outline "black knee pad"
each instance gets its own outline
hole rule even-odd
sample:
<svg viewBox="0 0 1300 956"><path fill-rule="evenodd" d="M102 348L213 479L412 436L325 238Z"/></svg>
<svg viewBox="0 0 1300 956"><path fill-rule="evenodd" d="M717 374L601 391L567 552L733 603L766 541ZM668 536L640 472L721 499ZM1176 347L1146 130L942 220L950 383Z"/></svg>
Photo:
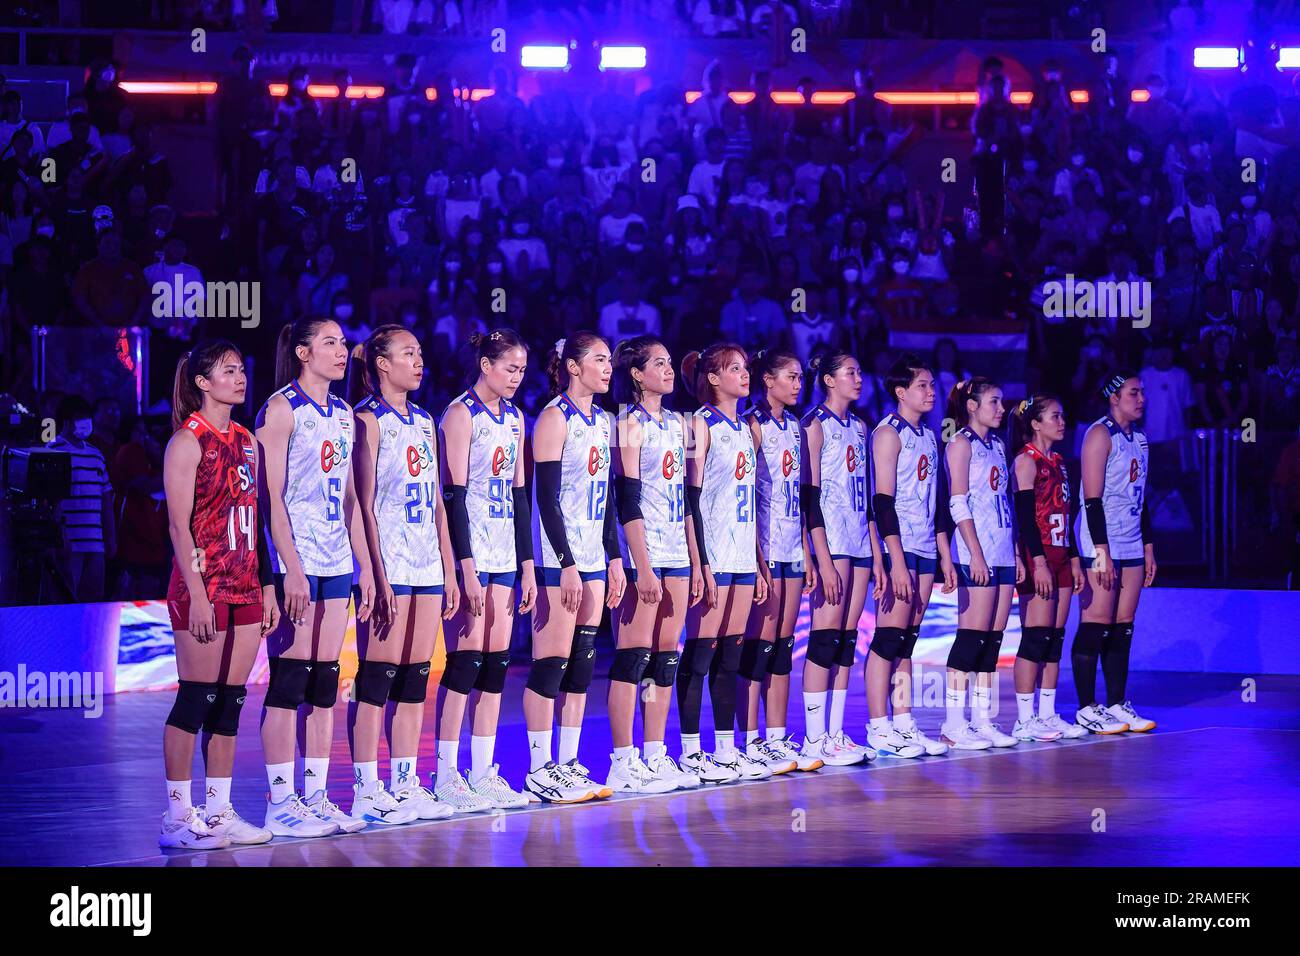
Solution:
<svg viewBox="0 0 1300 956"><path fill-rule="evenodd" d="M269 684L264 700L264 706L292 710L296 710L306 701L308 688L310 682L313 662L309 660L295 659L280 657L272 657L269 661Z"/></svg>
<svg viewBox="0 0 1300 956"><path fill-rule="evenodd" d="M842 631L835 662L842 667L852 667L856 652L857 630L855 629Z"/></svg>
<svg viewBox="0 0 1300 956"><path fill-rule="evenodd" d="M561 691L567 694L586 694L594 677L595 663L595 639L597 628L589 626L579 626L575 630L569 661L569 665L566 669L561 682Z"/></svg>
<svg viewBox="0 0 1300 956"><path fill-rule="evenodd" d="M774 643L755 638L745 638L742 645L739 671L740 675L751 681L762 681L770 671L770 665L773 659Z"/></svg>
<svg viewBox="0 0 1300 956"><path fill-rule="evenodd" d="M501 694L504 690L507 676L510 657L508 650L485 653L478 677L475 683L475 689L485 693Z"/></svg>
<svg viewBox="0 0 1300 956"><path fill-rule="evenodd" d="M632 684L639 684L651 660L651 651L647 648L634 647L616 650L608 676L609 680L619 682Z"/></svg>
<svg viewBox="0 0 1300 956"><path fill-rule="evenodd" d="M976 671L982 673L992 673L996 671L1004 634L1004 630L992 630L984 632L984 639L977 660Z"/></svg>
<svg viewBox="0 0 1300 956"><path fill-rule="evenodd" d="M839 651L839 645L843 633L837 629L815 629L810 631L809 639L806 651L806 660L821 667L829 669L837 663Z"/></svg>
<svg viewBox="0 0 1300 956"><path fill-rule="evenodd" d="M1062 656L1065 637L1065 627L1051 629L1048 645L1043 658L1044 663L1059 663Z"/></svg>
<svg viewBox="0 0 1300 956"><path fill-rule="evenodd" d="M395 663L365 660L358 662L358 668L353 687L353 697L355 701L377 707L384 707L390 695L398 670L399 665Z"/></svg>
<svg viewBox="0 0 1300 956"><path fill-rule="evenodd" d="M237 736L240 716L247 694L247 688L243 685L219 685L217 695L217 700L209 711L208 718L204 725L204 730L216 736Z"/></svg>
<svg viewBox="0 0 1300 956"><path fill-rule="evenodd" d="M178 728L190 734L196 734L209 722L209 715L218 703L218 685L214 683L206 683L181 680L173 706L166 721L168 725Z"/></svg>
<svg viewBox="0 0 1300 956"><path fill-rule="evenodd" d="M920 628L919 624L905 629L904 638L897 657L902 660L906 660L911 658L916 644L919 638Z"/></svg>
<svg viewBox="0 0 1300 956"><path fill-rule="evenodd" d="M793 667L793 650L795 638L791 636L777 639L774 646L770 668L770 674L777 676L787 676L791 674Z"/></svg>
<svg viewBox="0 0 1300 956"><path fill-rule="evenodd" d="M969 628L958 628L947 661L948 668L965 673L976 671L980 652L984 639L984 632Z"/></svg>
<svg viewBox="0 0 1300 956"><path fill-rule="evenodd" d="M480 651L458 651L447 654L446 665L441 683L445 689L467 696L474 688L484 663L484 654Z"/></svg>
<svg viewBox="0 0 1300 956"><path fill-rule="evenodd" d="M397 671L389 690L389 700L399 703L422 703L427 699L428 683L431 666L431 662L413 662L396 666Z"/></svg>
<svg viewBox="0 0 1300 956"><path fill-rule="evenodd" d="M1037 664L1045 663L1048 659L1052 637L1054 630L1048 627L1038 626L1028 626L1023 628L1017 655L1018 657ZM1057 659L1059 662L1059 649Z"/></svg>
<svg viewBox="0 0 1300 956"><path fill-rule="evenodd" d="M542 697L553 700L558 697L565 671L569 664L568 659L559 657L532 660L527 687Z"/></svg>
<svg viewBox="0 0 1300 956"><path fill-rule="evenodd" d="M308 686L307 700L315 707L330 708L334 706L337 700L340 676L340 664L336 661L314 661Z"/></svg>
<svg viewBox="0 0 1300 956"><path fill-rule="evenodd" d="M898 659L906 639L906 629L897 627L880 626L875 629L870 646L869 651L886 660L892 662Z"/></svg>
<svg viewBox="0 0 1300 956"><path fill-rule="evenodd" d="M650 674L655 686L663 688L671 687L675 682L680 656L679 652L675 651L656 651L651 654L647 669Z"/></svg>
<svg viewBox="0 0 1300 956"><path fill-rule="evenodd" d="M1072 654L1082 654L1092 658L1100 654L1107 639L1110 625L1099 622L1080 622L1074 640L1072 648Z"/></svg>
<svg viewBox="0 0 1300 956"><path fill-rule="evenodd" d="M713 658L716 652L718 642L718 638L689 638L685 642L681 660L685 673L697 676L703 676L709 673Z"/></svg>
<svg viewBox="0 0 1300 956"><path fill-rule="evenodd" d="M744 639L742 635L731 635L718 638L718 644L717 665L720 672L734 674L738 674L743 653Z"/></svg>

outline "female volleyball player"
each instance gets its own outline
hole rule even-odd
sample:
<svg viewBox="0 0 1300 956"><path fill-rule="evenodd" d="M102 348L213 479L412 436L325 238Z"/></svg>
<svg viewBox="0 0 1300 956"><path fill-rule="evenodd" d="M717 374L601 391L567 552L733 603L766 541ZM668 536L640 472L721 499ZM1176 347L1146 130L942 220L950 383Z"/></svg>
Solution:
<svg viewBox="0 0 1300 956"><path fill-rule="evenodd" d="M164 454L164 482L175 558L168 593L168 606L175 637L179 689L163 734L168 803L159 841L161 847L200 849L268 842L272 832L242 820L229 801L239 715L246 696L245 684L262 635L276 625L279 615L257 514L257 450L250 432L231 420L231 408L244 402L247 381L241 354L230 342L218 341L199 347L180 359L176 371L173 405L174 434ZM190 776L196 735L203 730L206 775L206 805L192 806Z"/></svg>
<svg viewBox="0 0 1300 956"><path fill-rule="evenodd" d="M1013 466L1015 511L1020 545L1017 589L1019 593L1022 633L1014 671L1018 718L1012 734L1021 740L1040 740L1084 737L1088 731L1078 723L1065 723L1055 711L1056 688L1071 596L1083 590L1084 578L1071 526L1068 482L1063 459L1052 447L1066 436L1066 424L1061 402L1051 396L1039 395L1024 399L1012 412L1013 446L1020 449ZM1038 714L1034 713L1034 693L1041 674Z"/></svg>
<svg viewBox="0 0 1300 956"><path fill-rule="evenodd" d="M311 836L330 824L348 833L364 829L366 822L346 814L329 799L326 788L339 676L339 656L345 635L355 559L358 577L357 621L368 622L373 609L374 583L368 547L351 477L355 437L352 409L329 388L346 376L348 351L340 326L333 320L309 316L282 327L276 346L277 389L259 412L256 436L261 445L277 593L282 604L282 625L268 639L270 678L264 704L262 735L270 788L265 825L277 836ZM295 724L299 707L308 705L303 746L305 814L293 790Z"/></svg>
<svg viewBox="0 0 1300 956"><path fill-rule="evenodd" d="M448 531L438 483L437 441L432 416L408 398L423 380L424 362L418 339L402 325L384 325L375 330L358 350L361 368L352 380L370 392L355 404L357 492L374 570L377 605L371 621L357 626L359 661L349 713L349 728L355 775L352 817L376 824L389 825L453 815L453 809L420 784L417 767L418 747L439 620L453 615L458 598ZM392 718L389 724L390 790L378 776L378 743L385 712L391 706Z"/></svg>
<svg viewBox="0 0 1300 956"><path fill-rule="evenodd" d="M500 774L494 756L501 697L505 685L515 613L529 613L536 599L530 500L526 491L523 455L524 419L511 400L522 382L527 363L527 349L521 337L508 328L468 337L476 355L474 384L450 404L441 421L444 495L462 595L458 608L443 630L447 656L440 688L436 797L459 813L527 806L528 796L512 789ZM471 772L468 782L457 767L463 720L467 705L472 703ZM514 604L515 585L519 587L519 604Z"/></svg>
<svg viewBox="0 0 1300 956"><path fill-rule="evenodd" d="M874 555L881 554L871 539L866 425L849 410L861 393L862 377L859 362L847 353L832 349L814 357L810 366L823 393L823 400L805 416L802 425L807 448L802 489L805 519L818 564L819 587L811 599L811 627L804 668L805 736L804 753L832 765L849 765L876 758L875 750L855 744L842 730L849 678L855 655L858 625L869 589ZM883 563L877 559L877 581L883 574Z"/></svg>
<svg viewBox="0 0 1300 956"><path fill-rule="evenodd" d="M1084 440L1081 465L1084 520L1079 523L1079 548L1087 578L1081 597L1080 621L1072 647L1072 668L1080 707L1075 720L1093 733L1147 732L1157 725L1136 713L1126 695L1129 659L1136 611L1141 589L1152 584L1157 569L1145 494L1149 459L1147 439L1137 424L1143 414L1145 401L1141 380L1135 373L1120 371L1107 380L1101 391L1109 403L1109 413L1089 427ZM1096 671L1099 656L1106 681L1107 707L1100 707L1096 697Z"/></svg>
<svg viewBox="0 0 1300 956"><path fill-rule="evenodd" d="M771 769L734 746L737 679L742 662L744 633L752 605L765 603L770 581L757 536L756 464L753 437L738 413L738 402L749 394L749 375L745 351L735 344L718 343L701 353L691 352L682 361L682 376L702 406L692 418L687 461L687 492L704 580L704 601L688 610L685 644L677 676L677 693L682 743L681 767L709 784L770 777ZM699 723L704 675L709 677L716 749L713 756L700 749Z"/></svg>
<svg viewBox="0 0 1300 956"><path fill-rule="evenodd" d="M621 342L613 359L613 392L620 411L616 436L616 502L628 553L624 561L629 585L615 617L616 653L609 675L608 710L614 748L607 786L619 792L658 792L700 786L699 777L682 771L665 750L665 731L680 651L678 641L688 606L701 598L703 586L693 534L686 517L685 472L685 422L680 414L663 408L663 399L673 391L675 376L669 352L660 341L647 334ZM634 747L633 731L638 695L643 705L644 759Z"/></svg>
<svg viewBox="0 0 1300 956"><path fill-rule="evenodd" d="M577 332L557 343L547 368L554 396L538 417L532 442L538 514L542 530L542 587L534 623L532 667L524 697L531 767L525 784L531 793L546 802L569 803L612 796L613 788L595 783L577 758L587 693L594 673L595 637L604 606L618 607L626 585L611 502L610 448L613 429L610 416L595 404L595 396L609 391L612 368L609 345L593 332ZM552 760L552 731L557 708L560 720L559 761Z"/></svg>
<svg viewBox="0 0 1300 956"><path fill-rule="evenodd" d="M953 535L958 577L958 629L949 655L942 738L956 749L975 750L1016 745L1019 738L1003 733L991 718L993 685L1004 629L1009 618L1016 577L1008 466L1004 443L997 433L1005 416L1001 388L985 377L975 377L955 383L948 398L947 417L958 427L945 449L949 494L947 505L955 530ZM978 675L971 691L971 720L965 718L966 687L971 673Z"/></svg>
<svg viewBox="0 0 1300 956"><path fill-rule="evenodd" d="M874 590L877 601L876 628L868 654L865 675L870 723L867 743L881 754L906 758L947 753L947 744L928 738L917 725L910 709L912 654L937 571L942 570L945 594L956 588L956 574L950 559L946 532L937 530L935 509L939 464L935 435L921 420L933 408L935 393L933 373L914 355L901 357L890 369L885 384L897 407L875 427L872 438L873 512L882 544L884 575ZM895 669L902 677L893 696L893 723L888 712Z"/></svg>

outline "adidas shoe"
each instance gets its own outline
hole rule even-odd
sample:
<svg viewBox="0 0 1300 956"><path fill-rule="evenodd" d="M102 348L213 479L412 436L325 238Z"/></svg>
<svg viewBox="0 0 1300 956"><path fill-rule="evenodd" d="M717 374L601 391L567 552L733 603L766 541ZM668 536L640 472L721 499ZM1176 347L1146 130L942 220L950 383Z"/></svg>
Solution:
<svg viewBox="0 0 1300 956"><path fill-rule="evenodd" d="M346 813L329 799L325 789L319 789L304 801L308 809L324 820L336 823L340 831L347 833L354 833L366 828L367 820L355 818Z"/></svg>
<svg viewBox="0 0 1300 956"><path fill-rule="evenodd" d="M493 809L514 809L526 807L531 802L526 794L513 790L505 779L499 775L499 764L492 764L486 773L477 780L469 784L474 793L489 801Z"/></svg>
<svg viewBox="0 0 1300 956"><path fill-rule="evenodd" d="M433 792L420 784L418 776L408 775L403 778L392 792L393 797L402 805L409 805L415 809L418 819L423 820L441 819L453 816L455 812L451 806L437 800Z"/></svg>
<svg viewBox="0 0 1300 956"><path fill-rule="evenodd" d="M914 758L922 756L926 753L925 749L917 743L902 734L896 729L891 726L887 731L876 733L868 732L868 742L880 755L901 758Z"/></svg>
<svg viewBox="0 0 1300 956"><path fill-rule="evenodd" d="M381 780L376 779L363 783L353 783L354 797L350 815L352 819L381 826L394 826L411 822L419 818L419 811L417 806L409 801L400 803L384 786Z"/></svg>
<svg viewBox="0 0 1300 956"><path fill-rule="evenodd" d="M772 743L761 739L757 739L746 745L746 756L767 766L772 775L779 775L798 769L798 764L793 755L785 753L779 746L780 742L775 742L776 746Z"/></svg>
<svg viewBox="0 0 1300 956"><path fill-rule="evenodd" d="M645 759L644 763L650 771L658 777L672 781L677 789L695 789L701 787L701 778L692 773L688 773L681 769L665 750L660 750L656 755Z"/></svg>
<svg viewBox="0 0 1300 956"><path fill-rule="evenodd" d="M698 751L692 754L683 754L679 763L681 770L694 775L703 783L710 783L719 784L732 782L739 779L739 773L736 769L723 766L715 760L713 756L703 751Z"/></svg>
<svg viewBox="0 0 1300 956"><path fill-rule="evenodd" d="M612 791L631 793L667 793L678 789L673 779L656 775L641 759L637 749L633 748L630 754L621 758L611 754L611 767L606 784Z"/></svg>
<svg viewBox="0 0 1300 956"><path fill-rule="evenodd" d="M232 805L227 804L226 808L215 814L209 816L205 807L197 808L197 812L204 818L211 833L226 837L232 845L260 845L268 842L274 837L267 828L257 826L246 821L236 813Z"/></svg>
<svg viewBox="0 0 1300 956"><path fill-rule="evenodd" d="M991 720L978 724L973 724L971 729L982 738L990 741L995 748L1005 748L1016 746L1019 741L1016 737L1002 732Z"/></svg>
<svg viewBox="0 0 1300 956"><path fill-rule="evenodd" d="M1019 740L1025 741L1046 742L1057 740L1062 736L1062 732L1053 728L1046 720L1035 715L1027 720L1017 720L1012 732L1012 736Z"/></svg>
<svg viewBox="0 0 1300 956"><path fill-rule="evenodd" d="M1157 726L1155 722L1138 715L1133 708L1130 701L1125 701L1119 704L1110 706L1104 710L1115 720L1127 723L1129 731L1139 733L1148 732Z"/></svg>
<svg viewBox="0 0 1300 956"><path fill-rule="evenodd" d="M434 792L437 800L450 807L454 813L468 813L484 811L492 809L491 802L485 797L477 793L472 789L462 773L455 771L447 774L447 779L438 781Z"/></svg>
<svg viewBox="0 0 1300 956"><path fill-rule="evenodd" d="M213 850L230 846L230 838L226 835L215 833L211 830L198 808L191 807L182 819L174 820L164 813L158 846L165 848L196 850Z"/></svg>
<svg viewBox="0 0 1300 956"><path fill-rule="evenodd" d="M1079 709L1076 714L1077 723L1092 733L1102 735L1110 735L1126 732L1129 728L1127 723L1112 716L1108 710L1098 705L1094 704Z"/></svg>
<svg viewBox="0 0 1300 956"><path fill-rule="evenodd" d="M563 804L582 803L594 798L593 786L576 781L558 764L550 760L543 767L529 773L525 779L525 788L543 802Z"/></svg>
<svg viewBox="0 0 1300 956"><path fill-rule="evenodd" d="M337 822L320 817L309 808L297 793L292 793L279 803L273 803L268 796L264 825L274 836L301 838L311 838L327 836L339 832L340 828Z"/></svg>
<svg viewBox="0 0 1300 956"><path fill-rule="evenodd" d="M981 751L991 748L993 743L975 731L970 724L966 723L956 727L945 724L941 730L941 739L946 742L955 750Z"/></svg>

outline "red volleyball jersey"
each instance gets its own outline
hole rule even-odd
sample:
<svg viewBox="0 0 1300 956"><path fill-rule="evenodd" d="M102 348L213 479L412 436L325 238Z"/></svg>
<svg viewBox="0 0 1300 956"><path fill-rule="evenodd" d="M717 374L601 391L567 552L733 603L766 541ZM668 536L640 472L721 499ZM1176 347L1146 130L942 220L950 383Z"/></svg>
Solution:
<svg viewBox="0 0 1300 956"><path fill-rule="evenodd" d="M1055 451L1046 456L1032 444L1026 444L1022 450L1034 460L1036 468L1033 490L1035 498L1035 511L1037 527L1049 565L1056 566L1068 561L1069 487L1063 458ZM1022 553L1028 565L1028 551L1022 547Z"/></svg>
<svg viewBox="0 0 1300 956"><path fill-rule="evenodd" d="M183 424L198 440L201 452L195 479L195 489L191 527L197 554L190 556L176 555L168 593L168 601L188 602L189 596L178 562L182 560L195 560L212 603L247 604L261 602L256 537L260 532L258 519L255 441L246 429L232 421L227 433L217 430L198 413L193 413Z"/></svg>

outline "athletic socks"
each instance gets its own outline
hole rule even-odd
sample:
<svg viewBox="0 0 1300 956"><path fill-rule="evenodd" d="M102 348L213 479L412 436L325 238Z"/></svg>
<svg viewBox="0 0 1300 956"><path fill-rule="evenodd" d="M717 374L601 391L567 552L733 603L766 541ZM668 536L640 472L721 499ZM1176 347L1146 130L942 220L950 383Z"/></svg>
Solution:
<svg viewBox="0 0 1300 956"><path fill-rule="evenodd" d="M365 784L378 780L378 762L376 761L354 762L354 769L355 779L357 783Z"/></svg>
<svg viewBox="0 0 1300 956"><path fill-rule="evenodd" d="M552 729L542 731L528 731L527 735L529 744L530 772L538 771L552 760Z"/></svg>
<svg viewBox="0 0 1300 956"><path fill-rule="evenodd" d="M700 752L700 737L699 733L688 734L683 732L681 735L681 747L682 755L686 756Z"/></svg>
<svg viewBox="0 0 1300 956"><path fill-rule="evenodd" d="M725 754L730 752L735 749L734 738L734 732L730 731L715 731L714 735L715 741L715 752L719 754Z"/></svg>
<svg viewBox="0 0 1300 956"><path fill-rule="evenodd" d="M745 731L745 740L747 748L751 744L756 743L759 739L760 735L758 729L754 729Z"/></svg>
<svg viewBox="0 0 1300 956"><path fill-rule="evenodd" d="M615 747L613 753L615 761L621 761L625 760L631 756L635 749L633 746L628 746L624 747Z"/></svg>
<svg viewBox="0 0 1300 956"><path fill-rule="evenodd" d="M437 756L436 773L437 779L442 783L458 773L458 758L459 740L448 741L438 740L437 745Z"/></svg>
<svg viewBox="0 0 1300 956"><path fill-rule="evenodd" d="M807 740L817 740L826 734L826 709L827 691L809 692L805 691L803 695L804 701L806 736Z"/></svg>
<svg viewBox="0 0 1300 956"><path fill-rule="evenodd" d="M786 739L786 730L785 726L779 727L768 726L765 739L769 742Z"/></svg>
<svg viewBox="0 0 1300 956"><path fill-rule="evenodd" d="M327 789L328 768L330 757L305 757L303 760L304 796L309 798L317 792Z"/></svg>
<svg viewBox="0 0 1300 956"><path fill-rule="evenodd" d="M208 816L216 815L230 805L230 797L232 778L228 777L206 777L205 804Z"/></svg>
<svg viewBox="0 0 1300 956"><path fill-rule="evenodd" d="M847 689L832 688L829 692L830 696L830 706L827 730L832 737L837 737L842 733L844 712L847 698Z"/></svg>
<svg viewBox="0 0 1300 956"><path fill-rule="evenodd" d="M183 819L192 806L191 787L191 780L176 781L172 780L165 780L168 801L167 810L169 819L178 821Z"/></svg>
<svg viewBox="0 0 1300 956"><path fill-rule="evenodd" d="M964 723L966 689L947 686L945 690L945 703L946 725L954 728L959 727Z"/></svg>
<svg viewBox="0 0 1300 956"><path fill-rule="evenodd" d="M582 726L573 727L561 725L558 762L562 764L566 764L577 759Z"/></svg>
<svg viewBox="0 0 1300 956"><path fill-rule="evenodd" d="M408 781L418 781L416 756L408 756L404 757L392 756L390 760L390 790L395 792Z"/></svg>
<svg viewBox="0 0 1300 956"><path fill-rule="evenodd" d="M294 792L294 763L290 761L283 763L266 765L267 774L271 801L278 804Z"/></svg>
<svg viewBox="0 0 1300 956"><path fill-rule="evenodd" d="M910 711L903 714L895 714L893 720L893 728L904 733L909 733L916 729L915 719Z"/></svg>
<svg viewBox="0 0 1300 956"><path fill-rule="evenodd" d="M1039 692L1039 708L1038 712L1040 717L1047 719L1055 715L1055 706L1056 688L1041 688Z"/></svg>
<svg viewBox="0 0 1300 956"><path fill-rule="evenodd" d="M666 752L666 747L664 741L660 740L654 741L646 740L644 744L644 756L647 761L661 753Z"/></svg>
<svg viewBox="0 0 1300 956"><path fill-rule="evenodd" d="M972 708L972 724L981 725L989 721L990 717L991 687L982 686L977 683L971 688Z"/></svg>
<svg viewBox="0 0 1300 956"><path fill-rule="evenodd" d="M891 728L890 717L870 718L867 729L869 734L883 734L888 733Z"/></svg>
<svg viewBox="0 0 1300 956"><path fill-rule="evenodd" d="M471 781L476 782L489 772L493 762L496 735L488 736L471 736Z"/></svg>
<svg viewBox="0 0 1300 956"><path fill-rule="evenodd" d="M1018 717L1018 721L1025 722L1029 720L1033 717L1034 705L1034 694L1031 692L1027 694L1016 693L1016 697Z"/></svg>
<svg viewBox="0 0 1300 956"><path fill-rule="evenodd" d="M1127 698L1126 690L1134 622L1117 622L1111 626L1106 640L1103 644L1101 659L1106 685L1106 699L1108 707L1123 703Z"/></svg>

